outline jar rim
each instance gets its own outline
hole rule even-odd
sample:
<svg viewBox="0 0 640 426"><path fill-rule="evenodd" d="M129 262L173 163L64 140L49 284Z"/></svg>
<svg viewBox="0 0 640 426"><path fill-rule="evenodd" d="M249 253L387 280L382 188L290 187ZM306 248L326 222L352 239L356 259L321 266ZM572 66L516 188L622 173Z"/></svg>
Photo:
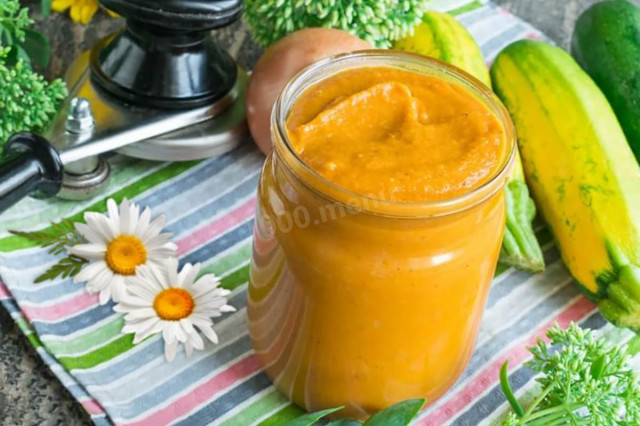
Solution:
<svg viewBox="0 0 640 426"><path fill-rule="evenodd" d="M475 77L460 69L436 59L417 54L392 50L370 49L335 55L321 60L304 68L288 81L280 93L274 105L271 117L271 130L274 143L274 152L285 161L290 171L310 190L332 202L354 208L353 203L344 202L345 196L352 200L363 200L368 207L373 204L376 208L359 208L362 212L391 217L426 217L443 216L464 211L482 203L504 187L514 165L517 149L514 125L506 108L494 92ZM386 200L355 192L330 181L308 165L297 153L290 142L286 128L286 121L290 111L299 95L310 87L338 73L349 69L376 67L397 68L420 73L420 69L430 69L437 76L467 89L487 106L499 121L504 131L504 143L508 144L506 152L499 167L487 181L457 196L441 200L412 202L403 202ZM313 185L303 178L315 179L320 185ZM337 68L327 73L327 69L332 67ZM340 194L339 198L331 194ZM320 186L328 190L320 190Z"/></svg>

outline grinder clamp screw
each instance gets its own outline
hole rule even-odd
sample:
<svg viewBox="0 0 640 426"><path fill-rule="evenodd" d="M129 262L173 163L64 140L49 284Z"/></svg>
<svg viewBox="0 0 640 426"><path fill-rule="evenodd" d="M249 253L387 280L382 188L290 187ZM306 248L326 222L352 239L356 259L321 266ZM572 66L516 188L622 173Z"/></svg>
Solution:
<svg viewBox="0 0 640 426"><path fill-rule="evenodd" d="M89 199L103 191L108 184L110 168L106 160L97 156L92 156L81 160L65 165L62 187L58 195L61 198L71 200L80 200ZM85 97L74 97L69 104L65 125L65 130L75 138L77 143L81 143L90 136L95 126L95 122L90 103Z"/></svg>
<svg viewBox="0 0 640 426"><path fill-rule="evenodd" d="M91 108L91 104L86 98L80 97L75 97L70 102L66 122L66 130L72 133L84 133L90 130L95 126L95 122Z"/></svg>

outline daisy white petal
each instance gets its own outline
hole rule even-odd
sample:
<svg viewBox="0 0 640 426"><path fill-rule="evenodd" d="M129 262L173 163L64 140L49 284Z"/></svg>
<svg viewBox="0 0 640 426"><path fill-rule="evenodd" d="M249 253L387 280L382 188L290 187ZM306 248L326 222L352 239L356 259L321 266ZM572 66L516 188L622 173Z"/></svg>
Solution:
<svg viewBox="0 0 640 426"><path fill-rule="evenodd" d="M192 322L187 319L184 318L179 320L179 322L185 332L185 333L189 334L194 333L196 332L193 326Z"/></svg>
<svg viewBox="0 0 640 426"><path fill-rule="evenodd" d="M197 264L192 265L191 269L187 271L187 272L183 277L183 284L186 285L193 286L194 281L196 280L201 269L201 264L199 263L195 263Z"/></svg>
<svg viewBox="0 0 640 426"><path fill-rule="evenodd" d="M142 319L153 318L157 318L156 314L153 308L143 307L138 309L132 310L124 317L129 322Z"/></svg>
<svg viewBox="0 0 640 426"><path fill-rule="evenodd" d="M149 250L149 263L162 264L164 260L169 258L176 257L177 251L177 246L173 243L167 243L161 247L157 247Z"/></svg>
<svg viewBox="0 0 640 426"><path fill-rule="evenodd" d="M213 327L198 327L201 331L212 343L217 344L218 342L218 337L217 335L212 328Z"/></svg>
<svg viewBox="0 0 640 426"><path fill-rule="evenodd" d="M146 299L129 294L126 298L113 308L115 312L127 312L137 308L148 308L152 307Z"/></svg>
<svg viewBox="0 0 640 426"><path fill-rule="evenodd" d="M186 334L184 330L180 325L180 323L176 321L171 321L170 326L172 329L173 334L175 335L177 340L182 343L186 342L187 336L187 332Z"/></svg>
<svg viewBox="0 0 640 426"><path fill-rule="evenodd" d="M85 259L94 260L103 259L106 252L106 248L104 245L90 244L79 244L74 246L67 249L69 253Z"/></svg>
<svg viewBox="0 0 640 426"><path fill-rule="evenodd" d="M121 275L114 274L113 279L112 277L110 288L111 286L111 294L113 301L117 303L119 301L126 297L127 291L124 277Z"/></svg>
<svg viewBox="0 0 640 426"><path fill-rule="evenodd" d="M101 242L101 244L106 244L117 236L117 234L112 228L109 223L109 220L104 216L98 213L87 213L85 216L86 225L101 236L104 242Z"/></svg>
<svg viewBox="0 0 640 426"><path fill-rule="evenodd" d="M111 280L113 275L111 271L105 268L106 269L101 270L97 275L87 282L87 288L91 288L94 292L101 291L110 285Z"/></svg>
<svg viewBox="0 0 640 426"><path fill-rule="evenodd" d="M130 207L134 207L129 204L126 198L124 198L120 206L120 232L123 234L132 234L134 227L134 217L135 211Z"/></svg>
<svg viewBox="0 0 640 426"><path fill-rule="evenodd" d="M129 283L128 290L131 296L129 297L134 297L136 296L145 300L153 302L155 296L154 289L149 287L147 284L136 285L137 281L130 280ZM126 298L122 300L127 300Z"/></svg>
<svg viewBox="0 0 640 426"><path fill-rule="evenodd" d="M133 325L134 324L125 324L122 328L122 332L126 334L134 334L136 333L138 329L137 324Z"/></svg>
<svg viewBox="0 0 640 426"><path fill-rule="evenodd" d="M174 334L173 333L173 328L170 323L169 324L165 324L165 326L162 331L163 339L164 339L166 343L172 343L177 340L176 339Z"/></svg>
<svg viewBox="0 0 640 426"><path fill-rule="evenodd" d="M148 283L155 283L155 278L152 270L150 265L142 265L136 268L136 275L132 277L130 281L135 281L139 283L147 282Z"/></svg>
<svg viewBox="0 0 640 426"><path fill-rule="evenodd" d="M186 356L189 357L192 355L194 348L189 341L188 341L184 343L185 351Z"/></svg>
<svg viewBox="0 0 640 426"><path fill-rule="evenodd" d="M154 277L155 282L160 285L164 289L170 287L168 280L167 274L165 269L159 266L153 265L148 265L148 269L151 273L150 275Z"/></svg>
<svg viewBox="0 0 640 426"><path fill-rule="evenodd" d="M138 220L136 227L133 232L136 235L141 235L144 230L149 227L150 221L151 211L149 207L148 207L143 210L143 211Z"/></svg>
<svg viewBox="0 0 640 426"><path fill-rule="evenodd" d="M200 350L204 349L204 342L202 338L198 333L194 331L194 333L188 334L188 337L187 342L191 343L195 349Z"/></svg>
<svg viewBox="0 0 640 426"><path fill-rule="evenodd" d="M137 226L138 221L140 213L140 209L138 205L130 201L128 205L129 207L129 217L128 224L126 221L125 223L128 227L128 233L133 234Z"/></svg>
<svg viewBox="0 0 640 426"><path fill-rule="evenodd" d="M220 278L213 274L206 274L201 277L195 281L194 286L201 288L211 289L215 289L220 283Z"/></svg>
<svg viewBox="0 0 640 426"><path fill-rule="evenodd" d="M97 224L102 230L103 235L107 236L108 241L112 241L119 235L118 228L117 224L111 220L103 216L102 216Z"/></svg>
<svg viewBox="0 0 640 426"><path fill-rule="evenodd" d="M135 323L130 322L123 326L123 331L128 332L132 332L136 334L136 335L141 334L148 330L152 328L158 320L154 317L147 317L149 318L144 318L136 320Z"/></svg>
<svg viewBox="0 0 640 426"><path fill-rule="evenodd" d="M146 242L159 234L164 226L166 220L164 216L160 216L153 221L152 221L147 229L139 235L140 239L144 242Z"/></svg>
<svg viewBox="0 0 640 426"><path fill-rule="evenodd" d="M115 222L119 221L119 212L118 207L114 199L109 199L107 202L107 206L109 218Z"/></svg>
<svg viewBox="0 0 640 426"><path fill-rule="evenodd" d="M150 318L144 322L136 325L139 331L136 332L135 337L133 343L136 344L150 336L154 334L154 330L159 322L158 318Z"/></svg>
<svg viewBox="0 0 640 426"><path fill-rule="evenodd" d="M151 250L165 246L165 244L169 243L172 235L171 233L161 233L150 238L144 241L145 245Z"/></svg>
<svg viewBox="0 0 640 426"><path fill-rule="evenodd" d="M170 260L166 262L166 267L168 274L168 282L174 284L172 285L177 285L178 281L178 275L177 264L178 266L177 260Z"/></svg>
<svg viewBox="0 0 640 426"><path fill-rule="evenodd" d="M111 297L111 287L107 287L100 291L99 297L99 301L100 305L104 305L110 301Z"/></svg>
<svg viewBox="0 0 640 426"><path fill-rule="evenodd" d="M79 233L87 240L91 243L98 244L102 244L106 246L107 242L106 238L98 231L90 227L86 224L80 223L76 223L75 227L78 233Z"/></svg>
<svg viewBox="0 0 640 426"><path fill-rule="evenodd" d="M178 343L177 341L173 342L170 343L165 340L165 357L168 362L170 362L174 360L176 355Z"/></svg>
<svg viewBox="0 0 640 426"><path fill-rule="evenodd" d="M201 314L194 311L194 312L190 317L189 319L193 322L195 326L200 327L208 327L213 325L213 323L208 315Z"/></svg>
<svg viewBox="0 0 640 426"><path fill-rule="evenodd" d="M186 281L185 279L188 275L192 268L192 265L189 263L185 263L181 271L177 274L177 278L175 282L171 283L174 285L178 287L184 287L184 285L183 285Z"/></svg>
<svg viewBox="0 0 640 426"><path fill-rule="evenodd" d="M161 333L165 326L164 321L158 321L154 326L152 330L151 329L151 334L154 334Z"/></svg>
<svg viewBox="0 0 640 426"><path fill-rule="evenodd" d="M84 282L88 281L94 277L102 270L107 267L105 261L97 261L92 263L91 263L83 268L74 278L74 282L77 283Z"/></svg>

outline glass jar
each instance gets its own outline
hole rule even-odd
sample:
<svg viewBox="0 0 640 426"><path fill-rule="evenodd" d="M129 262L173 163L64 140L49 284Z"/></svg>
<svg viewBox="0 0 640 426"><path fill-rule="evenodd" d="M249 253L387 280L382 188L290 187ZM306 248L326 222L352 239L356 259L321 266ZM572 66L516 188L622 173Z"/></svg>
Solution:
<svg viewBox="0 0 640 426"><path fill-rule="evenodd" d="M365 51L330 58L308 67L287 84L275 105L272 117L273 152L266 160L259 185L253 253L248 294L248 325L254 348L275 386L294 402L310 411L345 405L339 415L363 419L381 409L402 400L423 396L431 404L454 383L470 359L500 249L505 223L504 187L515 156L515 133L506 109L487 87L462 71L426 57L390 51ZM497 173L487 183L451 200L425 203L398 203L352 193L324 179L300 161L287 139L285 120L300 94L315 83L347 68L362 67L393 67L434 76L462 86L488 107L502 124L507 153Z"/></svg>

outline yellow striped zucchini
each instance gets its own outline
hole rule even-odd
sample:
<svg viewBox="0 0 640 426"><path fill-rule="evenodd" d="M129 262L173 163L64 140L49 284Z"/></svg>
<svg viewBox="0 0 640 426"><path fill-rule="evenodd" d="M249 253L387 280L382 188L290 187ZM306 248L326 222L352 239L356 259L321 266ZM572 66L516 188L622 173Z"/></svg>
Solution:
<svg viewBox="0 0 640 426"><path fill-rule="evenodd" d="M605 317L616 325L640 330L640 170L611 107L602 93L590 78L564 50L539 41L522 40L510 45L499 54L490 70L494 89L510 111L516 127L527 180L539 210L554 236L564 261L572 275L589 297L596 301Z"/></svg>
<svg viewBox="0 0 640 426"><path fill-rule="evenodd" d="M491 87L489 72L479 46L465 27L449 14L430 11L425 14L421 23L415 27L413 35L395 42L394 49L416 53L435 58L460 68L475 77L487 86ZM532 221L536 214L536 208L524 180L521 161L518 154L514 170L506 188L507 220L500 258L501 264L532 272L544 271L544 260L540 247L533 230Z"/></svg>
<svg viewBox="0 0 640 426"><path fill-rule="evenodd" d="M412 35L396 41L393 47L399 50L415 53L435 58L455 66L469 73L488 86L491 84L489 72L479 47L469 32L452 15L433 11L429 11L423 17L421 23L414 27L414 31Z"/></svg>

